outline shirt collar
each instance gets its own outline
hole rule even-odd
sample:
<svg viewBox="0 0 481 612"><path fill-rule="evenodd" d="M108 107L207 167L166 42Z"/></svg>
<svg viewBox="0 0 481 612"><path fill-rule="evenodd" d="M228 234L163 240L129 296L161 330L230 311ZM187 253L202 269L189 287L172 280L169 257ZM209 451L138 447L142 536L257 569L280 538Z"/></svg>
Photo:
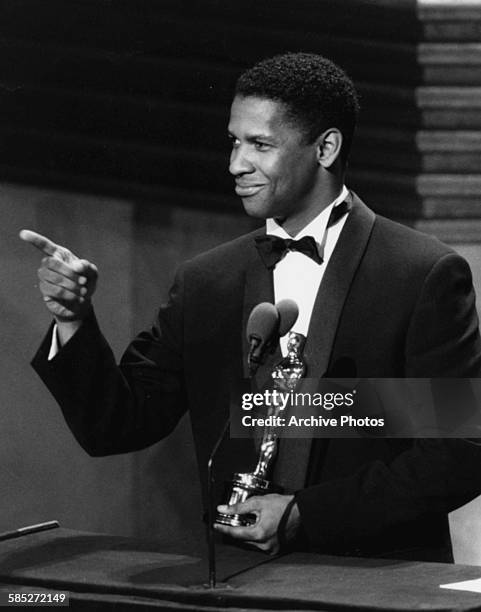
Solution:
<svg viewBox="0 0 481 612"><path fill-rule="evenodd" d="M307 225L296 235L296 240L300 239L305 236L312 236L319 243L321 243L324 235L331 211L335 207L345 200L349 192L344 184L338 197L325 208ZM286 239L293 238L272 218L266 219L266 234L273 235Z"/></svg>

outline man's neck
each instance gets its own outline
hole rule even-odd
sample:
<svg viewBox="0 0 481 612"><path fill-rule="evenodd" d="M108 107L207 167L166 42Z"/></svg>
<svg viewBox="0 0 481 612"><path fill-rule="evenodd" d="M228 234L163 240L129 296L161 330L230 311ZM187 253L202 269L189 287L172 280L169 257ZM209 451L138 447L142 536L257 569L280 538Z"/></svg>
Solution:
<svg viewBox="0 0 481 612"><path fill-rule="evenodd" d="M337 187L337 189L330 190L329 194L325 194L319 201L315 207L309 207L308 209L299 211L298 213L284 219L275 219L278 224L293 238L308 225L340 196L344 187L343 183Z"/></svg>

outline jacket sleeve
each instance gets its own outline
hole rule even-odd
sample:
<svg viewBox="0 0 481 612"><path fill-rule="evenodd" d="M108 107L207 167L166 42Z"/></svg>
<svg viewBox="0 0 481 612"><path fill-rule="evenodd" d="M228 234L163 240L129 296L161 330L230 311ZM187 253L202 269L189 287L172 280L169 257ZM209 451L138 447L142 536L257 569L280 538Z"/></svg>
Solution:
<svg viewBox="0 0 481 612"><path fill-rule="evenodd" d="M93 310L77 332L52 360L48 360L51 336L50 330L32 361L32 365L60 405L67 423L79 443L90 455L97 456L119 453L142 449L167 436L174 428L186 410L187 405L183 377L183 269L180 269L170 293L168 302L161 306L152 328L139 334L126 350L118 367L112 351L100 330Z"/></svg>
<svg viewBox="0 0 481 612"><path fill-rule="evenodd" d="M304 533L312 547L331 552L341 552L362 547L369 541L382 539L386 532L395 532L400 526L413 525L420 520L429 523L429 517L439 517L463 505L481 493L481 439L416 439L390 461L375 460L367 463L348 477L326 481L299 491L296 496ZM437 261L427 274L415 308L412 314L406 340L405 367L406 376L423 378L466 377L479 377L481 358L481 350L474 294L469 266L462 258L451 252ZM449 409L456 410L458 406L452 405Z"/></svg>
<svg viewBox="0 0 481 612"><path fill-rule="evenodd" d="M474 498L481 492L481 444L467 440L420 439L416 441L410 449L401 453L389 464L382 461L374 461L365 465L349 477L332 480L298 491L296 498L300 513L303 531L311 547L325 552L344 553L369 546L374 541L381 541L386 533L395 531L397 527L415 524L418 520L440 515L444 515Z"/></svg>
<svg viewBox="0 0 481 612"><path fill-rule="evenodd" d="M466 261L456 253L448 253L437 261L427 274L413 313L411 319L405 346L405 376L413 378L418 377L460 377L479 377L481 373L481 347L471 271Z"/></svg>

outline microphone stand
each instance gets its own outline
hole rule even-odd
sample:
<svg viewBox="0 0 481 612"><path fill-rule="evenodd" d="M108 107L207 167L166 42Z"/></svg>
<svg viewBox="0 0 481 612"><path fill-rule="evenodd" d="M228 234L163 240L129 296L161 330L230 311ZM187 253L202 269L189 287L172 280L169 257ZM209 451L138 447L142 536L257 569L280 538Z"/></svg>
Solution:
<svg viewBox="0 0 481 612"><path fill-rule="evenodd" d="M208 524L207 528L208 534L208 560L209 572L207 588L212 589L216 589L216 563L215 548L214 527L213 529L215 515L214 500L214 488L213 465L213 461L224 438L230 423L230 414L217 440L209 457L207 465L207 485L208 507Z"/></svg>
<svg viewBox="0 0 481 612"><path fill-rule="evenodd" d="M208 563L208 582L205 586L210 589L218 588L216 578L216 558L214 528L215 517L214 496L214 476L213 472L214 460L221 444L227 432L231 419L229 415L221 432L210 454L207 466L207 494L208 500L207 517ZM262 360L253 358L253 352L261 343L258 338L251 338L251 347L248 360L250 378L253 378Z"/></svg>
<svg viewBox="0 0 481 612"><path fill-rule="evenodd" d="M262 303L253 309L250 315L247 327L253 324L254 328L250 334L248 330L249 351L248 356L249 377L253 379L268 350L273 352L275 344L279 337L280 319L288 317L288 328L290 329L296 320L291 320L291 315L285 312L286 308L282 308L282 316L276 307L267 303ZM230 414L210 454L207 466L207 495L208 499L207 518L208 564L208 583L205 587L211 589L217 588L216 573L216 557L214 531L215 514L214 501L214 476L213 471L214 461L231 421ZM280 335L287 333L287 328ZM294 317L297 318L297 311Z"/></svg>

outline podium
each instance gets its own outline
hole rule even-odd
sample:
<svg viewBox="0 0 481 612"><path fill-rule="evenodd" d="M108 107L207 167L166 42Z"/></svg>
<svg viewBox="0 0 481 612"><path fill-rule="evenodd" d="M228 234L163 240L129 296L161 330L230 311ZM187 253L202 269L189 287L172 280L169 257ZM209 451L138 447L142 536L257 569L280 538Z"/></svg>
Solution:
<svg viewBox="0 0 481 612"><path fill-rule="evenodd" d="M294 553L272 558L260 552L244 550L233 546L220 546L217 564L219 581L225 584L212 591L201 586L207 581L207 563L205 559L168 550L155 540L143 540L82 532L60 528L49 531L27 535L0 543L0 593L44 589L70 592L70 610L102 610L120 612L131 610L156 610L209 612L227 610L231 612L287 610L294 611L322 610L449 611L481 611L481 594L443 589L438 585L481 578L481 567L407 561L326 556L309 553Z"/></svg>

